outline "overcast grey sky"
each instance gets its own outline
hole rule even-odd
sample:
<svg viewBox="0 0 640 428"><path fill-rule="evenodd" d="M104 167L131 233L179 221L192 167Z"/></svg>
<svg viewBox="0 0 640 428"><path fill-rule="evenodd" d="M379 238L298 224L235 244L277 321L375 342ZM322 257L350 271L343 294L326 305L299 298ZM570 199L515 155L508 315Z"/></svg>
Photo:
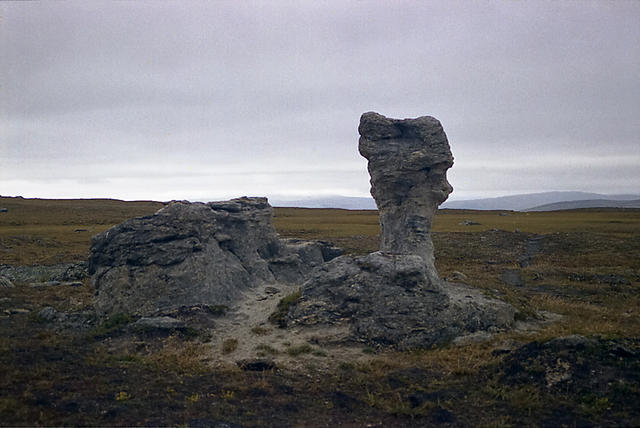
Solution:
<svg viewBox="0 0 640 428"><path fill-rule="evenodd" d="M126 199L220 199L248 194L295 198L306 195L368 196L369 186L365 160L357 153L357 126L361 113L372 110L396 118L431 115L442 121L456 161L449 175L456 199L551 190L578 190L611 193L640 193L640 1L347 1L86 2L0 2L0 194L30 197L112 197Z"/></svg>

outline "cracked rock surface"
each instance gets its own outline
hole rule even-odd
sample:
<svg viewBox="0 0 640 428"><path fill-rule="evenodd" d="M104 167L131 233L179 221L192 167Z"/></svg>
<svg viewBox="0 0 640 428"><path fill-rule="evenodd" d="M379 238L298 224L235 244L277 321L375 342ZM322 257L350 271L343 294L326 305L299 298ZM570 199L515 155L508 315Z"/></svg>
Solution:
<svg viewBox="0 0 640 428"><path fill-rule="evenodd" d="M446 177L446 172L453 164L453 158L446 135L439 121L433 117L425 116L414 119L391 119L370 111L361 116L359 128L359 153L368 160L368 170L371 177L371 193L378 207L382 229L380 247L380 251L399 254L416 254L423 258L427 266L427 274L432 281L437 282L438 278L434 263L433 247L430 235L432 220L439 205L444 202L453 190Z"/></svg>
<svg viewBox="0 0 640 428"><path fill-rule="evenodd" d="M139 316L157 316L184 307L199 305L215 306L228 304L240 296L243 291L261 284L279 282L300 282L311 269L340 252L326 243L288 241L280 239L271 223L273 211L266 198L250 198L244 197L228 201L203 203L173 202L153 215L128 220L92 238L89 269L96 292L95 305L99 315L126 313Z"/></svg>
<svg viewBox="0 0 640 428"><path fill-rule="evenodd" d="M290 325L310 326L327 325L335 326L344 325L350 330L345 339L374 346L393 347L400 349L425 348L449 342L456 337L484 330L498 331L513 326L515 309L504 302L486 297L478 290L452 283L434 283L429 280L426 267L421 257L414 255L397 255L388 253L377 252L361 257L341 256L316 269L303 287L301 300L289 313Z"/></svg>

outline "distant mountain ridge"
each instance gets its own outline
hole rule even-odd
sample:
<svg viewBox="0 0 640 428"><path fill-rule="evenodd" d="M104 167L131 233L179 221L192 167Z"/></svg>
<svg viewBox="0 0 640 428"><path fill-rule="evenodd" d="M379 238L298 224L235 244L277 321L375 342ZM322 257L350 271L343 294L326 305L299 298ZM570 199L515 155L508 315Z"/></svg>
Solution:
<svg viewBox="0 0 640 428"><path fill-rule="evenodd" d="M614 200L599 199L595 200L585 200L562 202L547 204L527 209L526 211L552 211L576 209L591 208L636 208L640 209L640 199L634 200Z"/></svg>
<svg viewBox="0 0 640 428"><path fill-rule="evenodd" d="M440 208L458 209L489 210L539 211L599 207L612 207L635 208L640 195L623 194L619 195L609 195L585 192L563 191L513 195L500 197L479 199L446 201ZM361 197L327 196L328 197L290 200L276 198L269 201L274 207L328 208L359 210L373 210L377 209L375 202L372 197Z"/></svg>
<svg viewBox="0 0 640 428"><path fill-rule="evenodd" d="M640 199L640 195L608 195L595 193L566 191L556 191L552 192L547 192L527 194L522 194L492 198L468 200L447 201L439 208L462 209L487 210L502 210L525 211L551 204L572 202L579 201L599 201L603 200L614 201L627 201ZM587 208L589 207L585 202L580 208Z"/></svg>

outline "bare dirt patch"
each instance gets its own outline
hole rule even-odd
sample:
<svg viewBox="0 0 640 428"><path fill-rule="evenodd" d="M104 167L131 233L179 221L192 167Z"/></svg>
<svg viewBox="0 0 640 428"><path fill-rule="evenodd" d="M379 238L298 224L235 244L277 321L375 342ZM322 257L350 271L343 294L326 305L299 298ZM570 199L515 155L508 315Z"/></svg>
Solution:
<svg viewBox="0 0 640 428"><path fill-rule="evenodd" d="M283 299L294 294L299 290L298 286L279 284L275 285L263 285L244 293L237 303L229 308L224 317L218 319L212 333L210 362L215 366L227 367L243 361L263 359L271 361L278 367L294 370L312 366L326 369L337 365L344 361L361 362L371 358L371 354L366 353L367 347L348 341L348 328L332 326L312 328L281 328L278 323L269 320L270 316L277 312L278 303ZM224 344L230 340L237 340L237 346L230 352L225 352Z"/></svg>

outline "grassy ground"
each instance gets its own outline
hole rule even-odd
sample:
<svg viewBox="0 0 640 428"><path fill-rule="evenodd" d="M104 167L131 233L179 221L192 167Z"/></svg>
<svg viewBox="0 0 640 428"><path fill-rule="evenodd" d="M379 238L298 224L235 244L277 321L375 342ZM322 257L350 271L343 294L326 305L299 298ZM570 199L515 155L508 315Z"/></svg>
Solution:
<svg viewBox="0 0 640 428"><path fill-rule="evenodd" d="M160 203L144 201L124 203L116 200L47 200L12 198L0 198L0 207L9 210L0 214L0 264L51 264L82 261L87 259L91 235L92 236L128 218L152 214L164 205Z"/></svg>
<svg viewBox="0 0 640 428"><path fill-rule="evenodd" d="M83 286L34 287L24 284L0 289L0 425L169 425L212 426L218 421L245 426L426 426L434 425L471 426L609 426L640 425L640 313L640 210L603 210L542 213L517 213L444 210L436 216L433 233L439 272L446 277L466 275L466 282L512 302L526 314L545 309L564 316L561 320L533 332L503 333L486 342L413 352L384 352L363 348L372 358L364 362L345 361L335 368L313 363L323 358L300 353L305 369L255 372L232 368L213 368L206 362L206 337L176 331L158 337L129 331L126 318L79 328L59 328L37 316L45 305L70 314L91 310L92 290L87 280ZM0 198L0 206L9 210L0 214L0 264L48 264L86 260L90 236L127 218L154 213L162 204L150 202L88 201L46 201ZM315 210L278 208L273 222L282 236L330 240L355 254L377 250L379 228L376 211ZM543 340L578 333L594 339L593 345L555 350L543 344ZM507 285L502 278L505 270L517 271L521 285ZM480 224L469 226L459 224L466 219Z"/></svg>

